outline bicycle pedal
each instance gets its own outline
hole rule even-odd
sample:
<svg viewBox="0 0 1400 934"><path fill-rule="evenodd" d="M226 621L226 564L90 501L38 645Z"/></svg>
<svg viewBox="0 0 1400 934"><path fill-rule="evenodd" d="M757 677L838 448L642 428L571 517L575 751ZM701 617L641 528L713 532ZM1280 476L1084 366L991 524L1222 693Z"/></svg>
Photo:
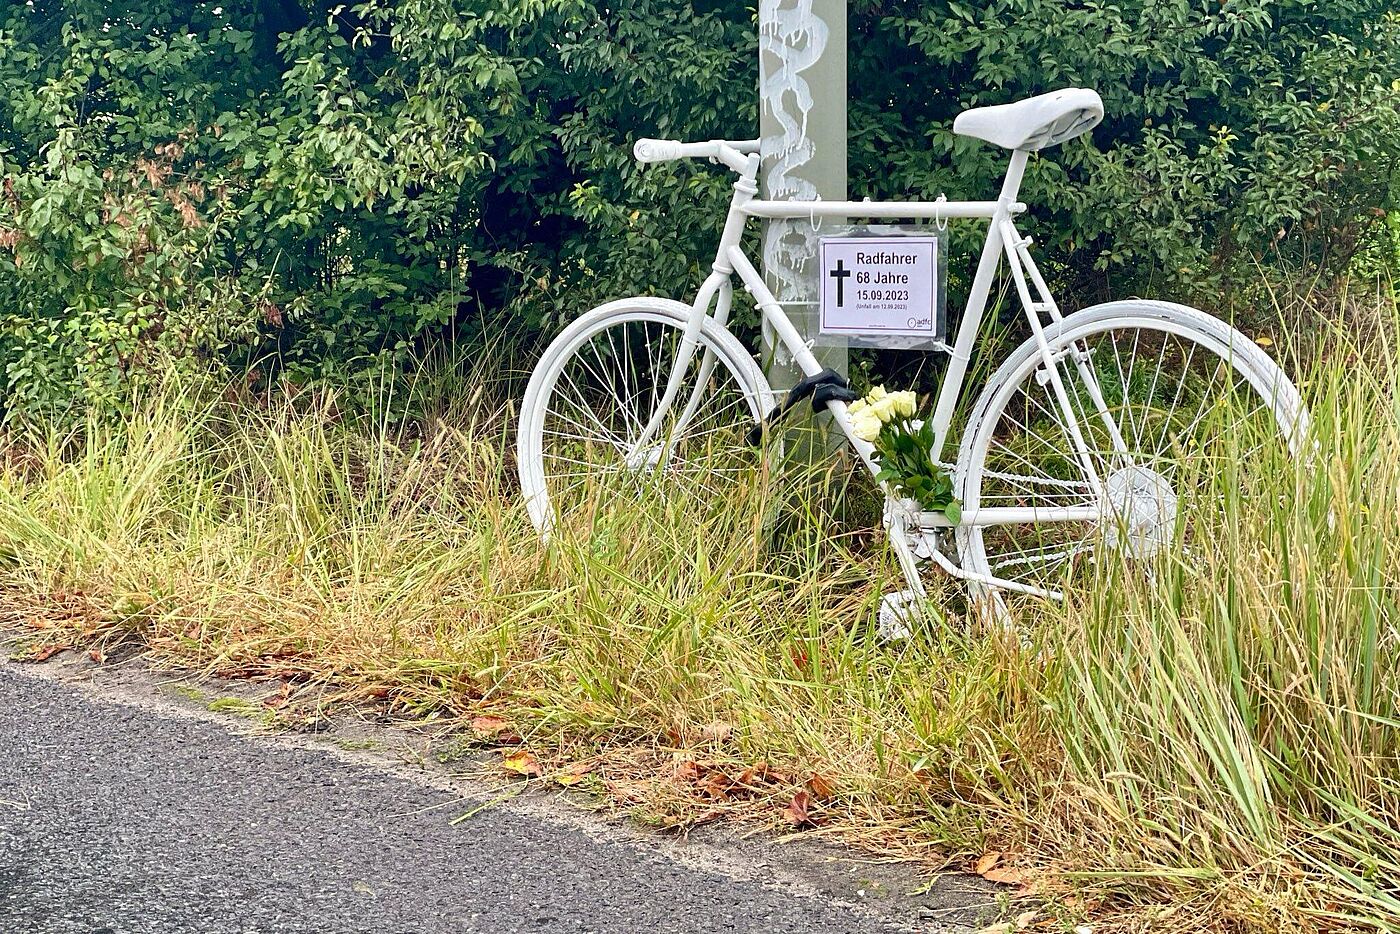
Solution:
<svg viewBox="0 0 1400 934"><path fill-rule="evenodd" d="M921 614L921 597L912 591L907 590L886 594L882 597L877 618L877 635L881 642L889 643L908 640L913 634L912 625Z"/></svg>

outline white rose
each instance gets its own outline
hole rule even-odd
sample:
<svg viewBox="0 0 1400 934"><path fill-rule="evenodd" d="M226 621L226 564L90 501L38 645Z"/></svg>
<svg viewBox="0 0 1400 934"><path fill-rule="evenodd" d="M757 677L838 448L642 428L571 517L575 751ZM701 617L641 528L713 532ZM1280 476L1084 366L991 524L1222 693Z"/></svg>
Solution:
<svg viewBox="0 0 1400 934"><path fill-rule="evenodd" d="M917 398L915 393L911 391L900 391L889 395L894 401L895 414L906 418L910 417L915 413L917 406Z"/></svg>
<svg viewBox="0 0 1400 934"><path fill-rule="evenodd" d="M848 413L853 416L867 407L869 403L864 399L860 399L850 403L848 406Z"/></svg>
<svg viewBox="0 0 1400 934"><path fill-rule="evenodd" d="M896 413L896 398L892 395L886 395L874 402L869 407L869 411L882 423L887 423L893 418Z"/></svg>
<svg viewBox="0 0 1400 934"><path fill-rule="evenodd" d="M877 402L883 399L888 395L883 385L872 388L866 397L866 400L871 403Z"/></svg>
<svg viewBox="0 0 1400 934"><path fill-rule="evenodd" d="M882 421L868 408L853 415L851 419L854 433L856 437L867 442L873 443L879 435L882 427Z"/></svg>

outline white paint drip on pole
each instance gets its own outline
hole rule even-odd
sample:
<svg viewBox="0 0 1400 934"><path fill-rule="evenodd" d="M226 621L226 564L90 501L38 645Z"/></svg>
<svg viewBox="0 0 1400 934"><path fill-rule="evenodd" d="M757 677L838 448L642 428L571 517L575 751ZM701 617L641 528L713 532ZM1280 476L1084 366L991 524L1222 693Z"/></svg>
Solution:
<svg viewBox="0 0 1400 934"><path fill-rule="evenodd" d="M761 154L765 160L764 197L777 200L844 200L846 196L846 0L759 0ZM763 262L768 283L798 328L808 337L815 336L817 288L815 270L819 230L802 219L769 221L763 236ZM773 387L786 388L801 377L769 334L764 337ZM818 347L814 349L822 363L844 373L846 353L841 347ZM828 218L821 225L829 231L838 222Z"/></svg>

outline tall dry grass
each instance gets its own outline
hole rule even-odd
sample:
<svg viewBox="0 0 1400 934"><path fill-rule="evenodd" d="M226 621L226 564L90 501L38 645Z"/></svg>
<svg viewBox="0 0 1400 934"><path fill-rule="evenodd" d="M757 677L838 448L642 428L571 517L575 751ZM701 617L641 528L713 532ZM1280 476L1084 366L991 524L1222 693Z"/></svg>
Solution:
<svg viewBox="0 0 1400 934"><path fill-rule="evenodd" d="M73 432L13 429L0 475L0 610L34 645L138 643L159 660L287 681L305 696L380 703L407 717L499 717L538 758L545 777L560 767L650 820L676 825L727 816L780 823L796 788L811 790L813 822L909 852L968 859L995 848L1061 900L1062 918L1097 917L1105 930L1397 930L1400 917L1400 387L1394 303L1371 303L1366 321L1322 333L1303 370L1316 425L1316 458L1284 462L1247 484L1221 469L1215 503L1192 520L1212 531L1165 555L1152 572L1105 564L1101 582L1058 606L1027 609L1022 639L968 629L951 586L930 623L907 644L880 644L871 620L881 593L896 586L895 567L871 531L835 523L820 498L788 503L779 539L762 516L776 489L759 482L727 503L644 503L580 538L543 549L529 526L512 480L509 391L469 376L423 393L444 402L413 426L339 416L331 399L262 404L171 384L117 424L96 417Z"/></svg>

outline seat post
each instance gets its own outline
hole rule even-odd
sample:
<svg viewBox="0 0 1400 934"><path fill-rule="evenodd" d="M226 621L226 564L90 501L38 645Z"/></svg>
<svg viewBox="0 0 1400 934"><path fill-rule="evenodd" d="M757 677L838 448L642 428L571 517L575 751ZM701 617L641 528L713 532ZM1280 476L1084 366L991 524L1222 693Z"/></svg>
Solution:
<svg viewBox="0 0 1400 934"><path fill-rule="evenodd" d="M1018 149L1013 151L1003 183L1000 195L1000 201L1004 204L1012 204L1017 201L1020 187L1027 166L1029 154L1028 150Z"/></svg>
<svg viewBox="0 0 1400 934"><path fill-rule="evenodd" d="M1028 150L1018 149L1013 151L994 214L991 218L976 272L970 287L964 312L938 395L932 419L935 434L932 455L935 461L941 458L957 402L962 393L963 384L993 283L1005 250L1000 224L1012 216L1029 157ZM947 387L953 387L952 392L943 390Z"/></svg>

